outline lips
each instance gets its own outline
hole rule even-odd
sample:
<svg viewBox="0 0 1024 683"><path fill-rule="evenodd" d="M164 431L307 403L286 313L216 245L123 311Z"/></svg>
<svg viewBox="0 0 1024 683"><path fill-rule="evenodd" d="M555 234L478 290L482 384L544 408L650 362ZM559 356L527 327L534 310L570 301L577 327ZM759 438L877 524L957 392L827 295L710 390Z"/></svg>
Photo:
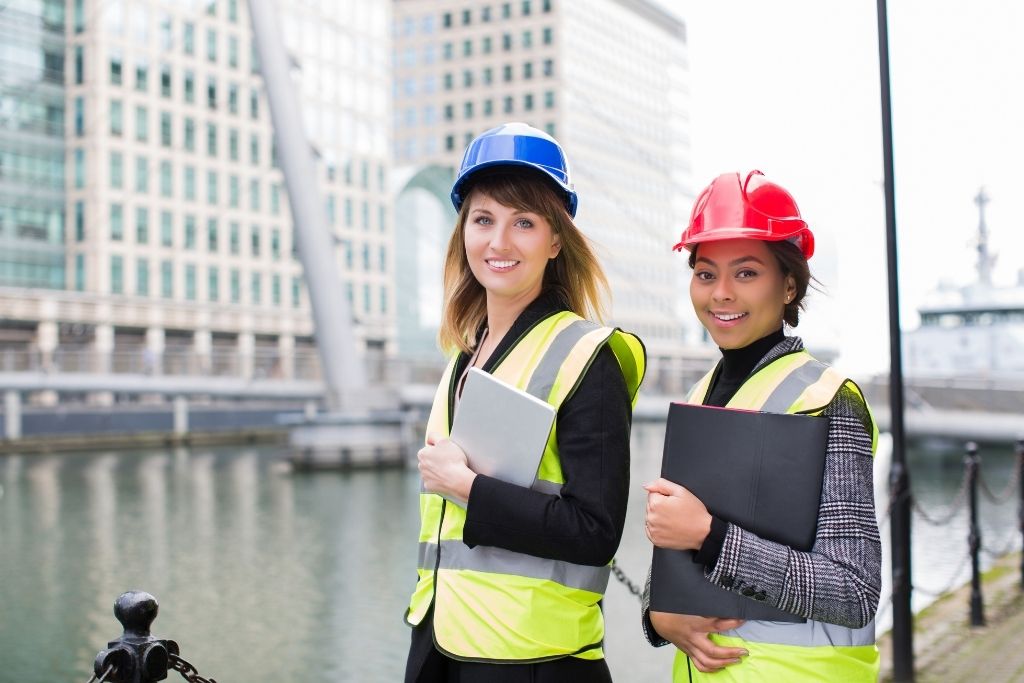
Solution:
<svg viewBox="0 0 1024 683"><path fill-rule="evenodd" d="M731 312L721 312L709 311L710 317L718 323L722 325L730 325L736 323L749 316L749 313Z"/></svg>
<svg viewBox="0 0 1024 683"><path fill-rule="evenodd" d="M501 271L506 271L511 269L520 263L519 261L506 259L502 260L496 259L486 259L485 261L492 270Z"/></svg>

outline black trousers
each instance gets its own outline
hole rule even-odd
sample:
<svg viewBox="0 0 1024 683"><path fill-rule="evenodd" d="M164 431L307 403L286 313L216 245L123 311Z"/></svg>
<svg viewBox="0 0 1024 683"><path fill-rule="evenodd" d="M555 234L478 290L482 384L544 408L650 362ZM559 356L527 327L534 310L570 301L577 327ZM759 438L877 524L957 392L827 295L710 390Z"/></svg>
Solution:
<svg viewBox="0 0 1024 683"><path fill-rule="evenodd" d="M570 657L534 664L499 664L464 662L452 659L439 652L434 645L432 634L432 611L419 626L413 628L404 683L613 683L605 660L586 660Z"/></svg>

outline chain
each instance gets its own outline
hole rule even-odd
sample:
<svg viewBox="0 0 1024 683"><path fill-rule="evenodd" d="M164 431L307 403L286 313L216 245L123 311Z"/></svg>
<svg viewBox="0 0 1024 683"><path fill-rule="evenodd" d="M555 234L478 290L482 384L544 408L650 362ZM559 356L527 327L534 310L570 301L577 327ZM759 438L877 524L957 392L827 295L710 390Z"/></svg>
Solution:
<svg viewBox="0 0 1024 683"><path fill-rule="evenodd" d="M991 490L984 478L981 468L979 468L978 478L981 490L986 497L993 503L998 505L1007 502L1019 483L1021 466L1021 462L1022 455L1018 455L1015 461L1015 466L1009 480L1003 490L997 494Z"/></svg>
<svg viewBox="0 0 1024 683"><path fill-rule="evenodd" d="M195 667L174 653L169 655L172 669L179 672L189 683L216 683L215 679L208 679L200 676Z"/></svg>
<svg viewBox="0 0 1024 683"><path fill-rule="evenodd" d="M613 557L610 567L612 572L618 581L622 583L630 592L632 594L642 601L642 592L640 588L630 580L622 570L618 567L617 560Z"/></svg>
<svg viewBox="0 0 1024 683"><path fill-rule="evenodd" d="M1007 554L1016 544L1017 536L1017 532L1011 532L1008 537L1005 543L1001 544L1001 547L997 550L991 550L983 546L981 547L981 551L991 558L997 559Z"/></svg>
<svg viewBox="0 0 1024 683"><path fill-rule="evenodd" d="M967 468L965 468L960 487L954 498L952 503L948 506L943 514L939 516L933 516L926 511L918 502L915 498L911 497L911 503L914 511L921 517L922 521L934 526L944 526L950 522L957 514L965 503L968 486L968 477Z"/></svg>
<svg viewBox="0 0 1024 683"><path fill-rule="evenodd" d="M89 679L88 683L104 683L108 675L112 672L116 671L115 665L110 665L97 680L96 673Z"/></svg>
<svg viewBox="0 0 1024 683"><path fill-rule="evenodd" d="M961 574L967 566L970 559L970 554L966 553L962 556L960 565L953 574L952 577L946 586L940 590L934 591L914 586L913 590L931 598L937 598L947 593L959 583Z"/></svg>

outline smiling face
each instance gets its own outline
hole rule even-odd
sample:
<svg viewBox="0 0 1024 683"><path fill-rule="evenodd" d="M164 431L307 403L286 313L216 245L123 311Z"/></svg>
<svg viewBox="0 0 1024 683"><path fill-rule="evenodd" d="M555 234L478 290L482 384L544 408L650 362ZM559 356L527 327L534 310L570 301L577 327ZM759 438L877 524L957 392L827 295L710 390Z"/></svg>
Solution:
<svg viewBox="0 0 1024 683"><path fill-rule="evenodd" d="M481 191L471 193L464 229L464 241L467 260L474 276L487 293L488 309L493 305L510 305L523 308L540 294L548 261L556 257L561 247L559 238L545 218L537 213L520 210L503 205Z"/></svg>
<svg viewBox="0 0 1024 683"><path fill-rule="evenodd" d="M690 287L690 295L696 314L715 342L721 349L735 349L742 348L782 327L784 307L795 294L796 285L793 277L784 274L777 260L764 242L759 240L737 239L701 243L698 247Z"/></svg>

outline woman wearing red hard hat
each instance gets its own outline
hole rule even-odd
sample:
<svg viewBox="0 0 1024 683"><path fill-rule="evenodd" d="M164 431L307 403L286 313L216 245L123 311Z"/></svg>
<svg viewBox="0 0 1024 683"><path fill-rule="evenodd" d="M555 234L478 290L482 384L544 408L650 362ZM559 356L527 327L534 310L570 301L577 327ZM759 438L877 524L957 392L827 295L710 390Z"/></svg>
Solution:
<svg viewBox="0 0 1024 683"><path fill-rule="evenodd" d="M445 300L439 341L452 357L439 385L427 425L426 445L418 454L421 477L418 580L405 617L412 630L405 682L511 683L612 680L603 654L604 622L600 604L625 523L628 493L631 408L644 375L645 355L641 341L634 335L584 319L600 310L604 276L584 234L573 224L577 201L562 148L549 134L522 123L509 123L481 134L468 147L450 197L459 215L449 244L444 269ZM456 412L480 406L462 386L475 367L547 403L557 411L553 428L540 434L543 453L517 453L515 457L540 459L531 485L519 485L473 470L463 449L449 438ZM497 418L478 411L483 428L496 432L515 419L502 404Z"/></svg>
<svg viewBox="0 0 1024 683"><path fill-rule="evenodd" d="M818 415L829 417L822 488L814 541L810 550L799 550L760 536L733 522L712 515L704 503L684 487L662 478L647 485L646 530L656 547L694 551L709 584L802 618L796 622L754 621L649 611L649 595L645 593L644 620L645 633L653 645L674 644L677 648L673 681L877 681L879 659L873 633L881 580L881 549L873 502L872 461L878 431L862 393L852 381L811 357L798 337L784 335L784 324L795 329L811 277L807 261L814 253L814 239L791 194L756 170L744 176L734 172L718 176L698 197L676 250L687 249L692 272L690 294L696 315L721 350L723 359L689 391L686 403L769 412Z"/></svg>

